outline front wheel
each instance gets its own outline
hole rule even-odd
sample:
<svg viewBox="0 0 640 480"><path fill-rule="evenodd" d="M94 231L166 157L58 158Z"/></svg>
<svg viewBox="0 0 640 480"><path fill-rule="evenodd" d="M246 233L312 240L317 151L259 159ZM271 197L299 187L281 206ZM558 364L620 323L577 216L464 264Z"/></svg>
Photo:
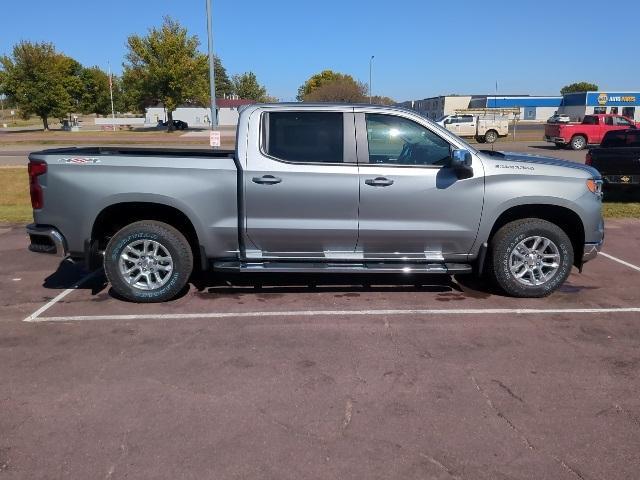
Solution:
<svg viewBox="0 0 640 480"><path fill-rule="evenodd" d="M107 245L104 258L105 273L115 292L126 299L141 303L160 302L172 299L184 288L193 270L193 256L191 248L185 237L173 227L165 223L154 221L139 221L124 227L113 236Z"/></svg>
<svg viewBox="0 0 640 480"><path fill-rule="evenodd" d="M529 218L508 223L497 232L491 242L491 252L489 258L489 272L501 289L511 296L536 298L549 295L563 284L569 275L573 264L574 254L572 243L566 233L556 225L545 220L534 218Z"/></svg>

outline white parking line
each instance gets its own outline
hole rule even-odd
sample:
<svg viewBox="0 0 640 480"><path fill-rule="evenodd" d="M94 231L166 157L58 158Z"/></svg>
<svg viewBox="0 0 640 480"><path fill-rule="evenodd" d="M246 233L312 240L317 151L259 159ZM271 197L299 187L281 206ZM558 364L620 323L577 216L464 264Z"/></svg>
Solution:
<svg viewBox="0 0 640 480"><path fill-rule="evenodd" d="M81 279L77 282L71 287L65 290L59 294L40 308L24 319L22 321L28 322L32 322L37 321L39 316L61 300L77 289L83 284L95 276L103 270L96 270Z"/></svg>
<svg viewBox="0 0 640 480"><path fill-rule="evenodd" d="M565 308L537 309L516 309L510 308L498 309L425 309L387 310L315 310L293 311L265 311L229 312L157 314L119 315L70 316L35 317L24 321L37 322L101 321L108 320L173 320L196 319L242 318L251 317L271 317L346 316L423 315L427 316L442 315L534 315L545 314L591 314L614 313L640 313L640 307L606 307L604 308Z"/></svg>
<svg viewBox="0 0 640 480"><path fill-rule="evenodd" d="M640 267L613 256L603 252L599 252L599 255L601 255L609 259L619 263L637 271L640 271Z"/></svg>

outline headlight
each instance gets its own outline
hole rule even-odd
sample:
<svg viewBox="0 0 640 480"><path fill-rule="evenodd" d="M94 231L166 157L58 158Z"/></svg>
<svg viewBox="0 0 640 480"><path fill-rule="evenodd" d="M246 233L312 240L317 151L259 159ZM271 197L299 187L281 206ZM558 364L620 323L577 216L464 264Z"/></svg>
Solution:
<svg viewBox="0 0 640 480"><path fill-rule="evenodd" d="M598 196L602 196L602 189L603 181L598 179L592 179L594 178L586 180L586 185L588 189L588 190Z"/></svg>

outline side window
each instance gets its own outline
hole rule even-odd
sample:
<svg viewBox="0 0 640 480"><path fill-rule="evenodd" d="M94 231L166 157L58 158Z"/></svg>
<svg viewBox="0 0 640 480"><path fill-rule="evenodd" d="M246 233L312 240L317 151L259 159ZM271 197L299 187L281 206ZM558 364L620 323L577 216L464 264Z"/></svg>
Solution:
<svg viewBox="0 0 640 480"><path fill-rule="evenodd" d="M269 155L288 162L307 163L342 163L344 159L344 125L343 114L339 112L270 112L263 114L262 122L263 150Z"/></svg>
<svg viewBox="0 0 640 480"><path fill-rule="evenodd" d="M598 117L592 116L585 116L583 122L582 121L583 124L592 125L598 125Z"/></svg>
<svg viewBox="0 0 640 480"><path fill-rule="evenodd" d="M604 124L606 125L613 126L614 124L613 117L605 117L604 120Z"/></svg>
<svg viewBox="0 0 640 480"><path fill-rule="evenodd" d="M464 115L460 117L461 121L461 123L469 123L473 122L473 116L471 115Z"/></svg>
<svg viewBox="0 0 640 480"><path fill-rule="evenodd" d="M613 117L614 121L614 125L621 126L629 127L632 126L631 122L622 117Z"/></svg>
<svg viewBox="0 0 640 480"><path fill-rule="evenodd" d="M382 114L366 114L367 135L369 150L369 164L398 165L444 165L448 162L450 155L450 146L448 142L426 128L410 120L400 117Z"/></svg>

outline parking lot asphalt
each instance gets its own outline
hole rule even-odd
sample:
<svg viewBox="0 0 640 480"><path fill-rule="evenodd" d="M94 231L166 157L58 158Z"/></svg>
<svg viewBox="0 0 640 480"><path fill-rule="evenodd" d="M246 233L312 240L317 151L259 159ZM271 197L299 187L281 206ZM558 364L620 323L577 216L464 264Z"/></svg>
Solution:
<svg viewBox="0 0 640 480"><path fill-rule="evenodd" d="M49 256L29 253L23 227L0 227L0 475L3 479L68 478L262 478L285 479L317 478L488 479L634 479L640 470L640 258L635 247L640 237L640 220L608 221L604 253L579 272L574 271L562 290L545 299L515 299L502 296L471 278L290 276L204 278L173 302L142 306L115 299L99 273L87 279L81 268Z"/></svg>

